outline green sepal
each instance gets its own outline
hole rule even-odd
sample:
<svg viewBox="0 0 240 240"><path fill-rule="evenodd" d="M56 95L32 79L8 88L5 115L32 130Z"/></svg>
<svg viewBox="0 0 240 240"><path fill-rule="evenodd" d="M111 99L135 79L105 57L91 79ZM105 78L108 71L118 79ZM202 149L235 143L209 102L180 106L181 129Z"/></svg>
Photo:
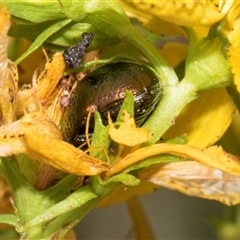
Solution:
<svg viewBox="0 0 240 240"><path fill-rule="evenodd" d="M196 91L205 90L222 87L228 86L232 84L232 75L227 55L227 51L229 46L229 42L226 36L222 31L222 24L214 24L210 29L208 35L204 38L200 40L197 38L195 33L193 29L189 28L187 30L190 38L190 42L188 54L186 61L185 76L182 81L186 82L191 83L196 87Z"/></svg>
<svg viewBox="0 0 240 240"><path fill-rule="evenodd" d="M103 161L107 161L107 156L110 143L110 137L109 139L108 129L109 127L103 125L101 117L98 111L94 113L94 121L95 119L94 126L94 132L93 137L91 143L91 147L90 152L91 156L102 160Z"/></svg>
<svg viewBox="0 0 240 240"><path fill-rule="evenodd" d="M123 112L124 110L128 112L131 116L134 116L134 99L133 95L130 91L126 91L125 94L124 102L123 103L117 117L116 122L116 123L120 123L121 121L122 115L123 117Z"/></svg>

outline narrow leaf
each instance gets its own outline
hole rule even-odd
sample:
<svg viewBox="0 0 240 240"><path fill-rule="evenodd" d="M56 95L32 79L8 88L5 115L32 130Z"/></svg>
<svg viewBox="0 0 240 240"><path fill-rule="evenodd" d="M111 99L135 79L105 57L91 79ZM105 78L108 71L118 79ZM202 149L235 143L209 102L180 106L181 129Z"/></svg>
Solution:
<svg viewBox="0 0 240 240"><path fill-rule="evenodd" d="M72 21L70 19L66 19L64 20L59 20L58 22L51 25L46 28L35 40L26 52L14 62L17 64L18 64L24 59L31 53L41 46L44 42L49 37L56 32L66 25Z"/></svg>

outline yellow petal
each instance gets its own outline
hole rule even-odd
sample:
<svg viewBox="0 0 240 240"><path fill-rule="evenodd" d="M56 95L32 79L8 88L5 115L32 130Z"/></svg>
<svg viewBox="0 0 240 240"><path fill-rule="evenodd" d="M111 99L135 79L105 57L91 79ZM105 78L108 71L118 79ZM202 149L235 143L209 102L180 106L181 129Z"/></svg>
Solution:
<svg viewBox="0 0 240 240"><path fill-rule="evenodd" d="M229 174L222 171L218 169L211 168L194 161L187 162L176 162L163 165L154 165L146 169L139 174L140 179L147 180L157 185L176 190L188 195L198 197L219 201L227 205L234 205L240 203L240 177Z"/></svg>
<svg viewBox="0 0 240 240"><path fill-rule="evenodd" d="M128 111L124 111L123 114L122 121L120 126L117 130L114 126L110 117L110 114L108 114L109 130L109 134L110 136L115 142L129 146L135 146L147 141L151 138L152 133L149 130L141 128L137 128L133 117L131 117L129 113L126 112Z"/></svg>
<svg viewBox="0 0 240 240"><path fill-rule="evenodd" d="M66 66L66 65L63 58L62 53L55 53L53 57L50 59L48 61L45 65L44 69L38 78L36 82L37 86L37 93L38 99L43 99L48 100L51 96L55 89L59 81L62 77L64 73Z"/></svg>
<svg viewBox="0 0 240 240"><path fill-rule="evenodd" d="M205 25L211 25L224 17L224 14L220 12L220 11L213 1L208 0L196 1L190 0L192 1L185 1L181 0L177 1L170 1L160 0L156 1L150 0L141 1L137 0L127 1L122 0L121 2L124 8L130 16L138 17L143 15L143 11L150 19L150 16L155 16L174 23L178 25L188 26Z"/></svg>
<svg viewBox="0 0 240 240"><path fill-rule="evenodd" d="M185 107L179 116L176 120L175 125L173 125L163 137L163 138L167 139L186 134L187 139L189 140L187 144L202 149L215 143L225 132L229 126L231 122L233 114L235 110L235 106L232 102L225 89L217 89L199 93L199 98L191 103Z"/></svg>
<svg viewBox="0 0 240 240"><path fill-rule="evenodd" d="M24 129L21 128L20 124L20 120L19 120L12 123L7 124L0 127L0 156L9 156L14 154L16 155L21 153L28 154L27 144L26 142ZM52 121L50 118L46 117L39 113L29 113L24 117L32 119L31 120L33 125L35 125L39 130L40 131L47 136L58 139L62 139L61 133L54 123ZM31 138L35 137L34 133Z"/></svg>
<svg viewBox="0 0 240 240"><path fill-rule="evenodd" d="M7 55L8 43L8 38L7 34L10 27L10 15L6 9L6 5L2 5L0 11L0 68L0 116L2 124L5 124L14 121L16 116L16 103L17 99L18 79L18 74L16 65L9 60Z"/></svg>
<svg viewBox="0 0 240 240"><path fill-rule="evenodd" d="M185 59L187 55L188 45L184 44L176 43L166 43L168 44L164 45L160 51L162 54L172 67L174 67L178 65L181 61Z"/></svg>
<svg viewBox="0 0 240 240"><path fill-rule="evenodd" d="M27 152L24 139L23 138L24 134L22 130L20 128L20 121L18 121L4 125L1 127L0 128L0 156L3 157L10 156L14 154L15 155L22 153L26 153Z"/></svg>
<svg viewBox="0 0 240 240"><path fill-rule="evenodd" d="M107 164L88 155L84 152L61 140L61 133L52 120L41 113L35 112L26 114L20 121L13 122L15 123L5 125L0 128L0 156L8 156L21 153L27 154L30 158L38 160L44 163L66 172L77 175L93 175L107 170Z"/></svg>
<svg viewBox="0 0 240 240"><path fill-rule="evenodd" d="M231 43L230 47L229 48L229 57L230 65L232 66L232 70L234 82L237 88L238 92L240 92L240 71L239 67L240 55L240 18L238 18L238 19L234 21L234 27L232 31L228 34L228 37Z"/></svg>
<svg viewBox="0 0 240 240"><path fill-rule="evenodd" d="M231 174L234 174L239 175L240 169L240 162L239 158L231 154L229 154L223 150L221 146L215 146L212 146L203 150L203 153L215 160L213 161L212 161L210 165L209 165L203 161L199 161L202 163L209 166L213 166L215 167ZM215 162L216 164L216 165L214 164Z"/></svg>
<svg viewBox="0 0 240 240"><path fill-rule="evenodd" d="M238 1L233 1L233 4L232 4L230 9L227 14L226 21L226 23L224 27L224 31L228 38L231 44L229 48L229 55L228 53L230 65L232 66L232 70L234 82L237 88L238 92L240 92L240 73L239 66L240 46L240 37L239 39L240 33L240 2Z"/></svg>
<svg viewBox="0 0 240 240"><path fill-rule="evenodd" d="M51 127L53 123L46 121L46 117L38 113L33 113L25 115L20 122L20 126L24 133L24 137L27 144L27 148L28 154L32 158L37 159L58 169L72 174L79 175L94 175L107 170L107 164L102 162L99 160L90 156L84 152L65 142L61 140L55 138L48 134L40 127L38 125L44 126L44 129ZM52 128L48 132L53 132Z"/></svg>

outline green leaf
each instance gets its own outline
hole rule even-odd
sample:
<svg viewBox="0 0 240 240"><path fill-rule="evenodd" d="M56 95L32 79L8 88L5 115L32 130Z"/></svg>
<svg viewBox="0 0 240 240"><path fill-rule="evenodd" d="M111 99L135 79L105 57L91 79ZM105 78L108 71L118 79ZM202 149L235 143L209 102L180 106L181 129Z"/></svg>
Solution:
<svg viewBox="0 0 240 240"><path fill-rule="evenodd" d="M48 27L37 37L33 43L25 53L14 62L17 64L18 64L24 59L31 53L41 46L48 37L52 35L52 34L56 32L64 26L68 24L68 23L72 21L68 19L64 20L60 20L55 23L54 23Z"/></svg>
<svg viewBox="0 0 240 240"><path fill-rule="evenodd" d="M115 1L107 1L105 0L100 2L95 0L89 1L43 1L33 2L28 0L13 2L7 1L8 8L13 17L15 24L10 31L10 36L26 37L33 41L38 38L38 40L35 45L38 47L47 41L47 46L53 46L53 49L58 50L63 50L63 47L69 47L77 43L80 39L83 32L93 32L96 40L91 44L90 49L98 49L108 45L114 44L120 41L126 34L127 27L131 27L129 19L119 3ZM63 28L65 24L61 26L57 24L66 21L70 23L67 27ZM34 45L31 49L36 49ZM62 31L56 32L62 28ZM18 62L23 59L21 57ZM26 55L29 54L30 50Z"/></svg>
<svg viewBox="0 0 240 240"><path fill-rule="evenodd" d="M60 1L63 10L66 16L71 19L75 21L80 22L78 21L89 23L99 30L103 33L107 34L109 36L114 36L118 38L126 34L125 30L131 25L129 19L120 4L116 1L101 0L101 1L96 0L86 1L71 0L69 1ZM124 28L125 25L125 29Z"/></svg>
<svg viewBox="0 0 240 240"><path fill-rule="evenodd" d="M4 3L6 4L11 15L31 22L38 23L59 19L64 17L64 14L60 6L58 1L43 1L45 0L40 1L18 0L5 0Z"/></svg>
<svg viewBox="0 0 240 240"><path fill-rule="evenodd" d="M57 31L50 36L43 42L43 46L47 49L54 51L62 51L71 46L75 45L80 42L82 33L85 32L94 33L94 40L88 48L88 51L105 47L106 46L118 43L120 41L115 38L112 38L101 32L95 29L92 25L87 23L69 22L66 26L62 27L59 31ZM31 41L33 41L50 25L57 24L60 20L55 20L53 21L45 22L33 24L18 24L11 27L9 31L9 36L17 38L20 37L26 38Z"/></svg>
<svg viewBox="0 0 240 240"><path fill-rule="evenodd" d="M91 44L88 48L87 50L89 51L102 48L110 45L117 44L120 40L115 37L111 37L95 28L92 24L79 22L70 22L70 23L48 38L47 42L51 43L57 46L64 47L69 47L76 44L80 41L82 37L82 33L86 32L94 34L94 38Z"/></svg>
<svg viewBox="0 0 240 240"><path fill-rule="evenodd" d="M9 214L0 214L0 223L3 223L15 226L17 226L18 222L18 220L16 216L17 215Z"/></svg>

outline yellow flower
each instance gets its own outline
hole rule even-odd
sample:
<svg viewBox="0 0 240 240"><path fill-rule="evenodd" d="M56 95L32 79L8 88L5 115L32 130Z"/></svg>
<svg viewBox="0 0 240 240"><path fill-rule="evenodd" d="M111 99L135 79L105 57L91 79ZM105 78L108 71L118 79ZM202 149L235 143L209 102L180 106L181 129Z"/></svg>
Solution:
<svg viewBox="0 0 240 240"><path fill-rule="evenodd" d="M156 184L180 190L186 194L219 200L227 204L235 204L240 202L237 192L232 193L229 189L239 180L240 171L238 159L228 154L220 147L212 146L223 134L230 124L235 107L226 93L225 89L219 89L199 93L200 98L188 105L177 119L172 119L176 124L163 137L168 139L185 134L189 140L188 144L159 143L141 148L141 144L149 140L152 133L146 129L136 127L134 119L125 112L120 126L116 128L109 117L109 136L117 145L119 150L115 162L111 165L96 158L62 140L61 133L58 128L64 108L58 103L64 94L64 87L61 83L61 79L64 75L65 65L61 53L56 53L52 58L47 60L44 68L38 77L33 79L32 85L28 88L24 87L18 91L15 77L14 99L18 99L17 104L6 107L2 104L0 109L4 114L9 112L12 117L8 117L0 129L0 153L2 157L20 154L25 154L34 159L67 173L84 176L101 174L104 180L108 180L120 173L127 173L132 170L138 170L153 165L152 167L137 175L141 179L145 179ZM179 24L187 26L211 25L224 17L228 12L231 6L230 1L216 7L212 1L190 2L171 2L167 3L162 1L156 2L153 7L150 0L144 3L127 2L123 1L123 5L132 16L139 17L140 20L144 19L145 26L154 26L155 20L162 23L172 27L168 34L179 34L184 37L188 35L180 28ZM227 189L219 189L230 194L224 197L217 194L218 186L212 194L204 194L204 191L197 191L204 183L204 189L208 190L212 188L211 180L216 173L224 175L218 180L227 184ZM180 166L189 168L194 167L200 171L190 172L183 171L184 179L176 179L175 183L163 179L170 173L177 174ZM200 179L202 170L209 173L201 184L193 180L184 186L185 181L189 177ZM187 47L183 51L180 47L177 55L182 58L172 63L173 67L185 58ZM166 155L182 158L182 162L172 163L167 163ZM6 77L0 82L4 87L9 86L9 81ZM5 52L4 61L8 62L5 45L1 45L1 50ZM141 191L146 192L154 188L148 186ZM143 10L150 6L148 9L151 14L145 14ZM17 66L8 65L7 72ZM6 99L4 93L0 99L2 103ZM162 181L156 181L157 176L161 176ZM185 186L190 186L190 190L183 190ZM7 32L1 31L5 38ZM234 39L231 34L228 39ZM12 104L8 97L8 104ZM174 59L174 55L168 60ZM166 22L171 19L171 23ZM168 55L168 50L164 54ZM17 117L19 121L14 121Z"/></svg>
<svg viewBox="0 0 240 240"><path fill-rule="evenodd" d="M227 205L240 204L240 159L224 150L221 146L214 145L226 131L231 123L233 114L236 108L230 99L225 88L232 80L228 60L220 50L229 42L221 34L217 35L218 29L210 26L226 17L223 29L231 44L229 48L229 61L233 69L235 83L239 89L239 71L237 66L239 49L239 4L232 1L176 1L172 2L160 1L121 1L130 16L138 18L147 28L152 30L157 34L164 34L166 42L159 51L170 63L155 67L155 63L161 62L161 57L151 59L157 76L161 76L161 70L165 68L166 79L171 73L174 80L163 83L163 97L153 113L142 127L137 127L134 118L123 107L121 122L114 123L108 114L108 126L103 126L99 114L95 114L95 127L92 141L86 136L88 149L84 151L62 140L61 124L64 119L67 126L68 121L62 117L65 110L72 110L68 105L77 82L81 77L69 74L69 79L65 78L66 65L60 52L56 53L49 59L44 49L45 61L43 66L38 66L29 85L25 85L18 89L17 66L7 58L8 30L10 26L10 17L4 5L0 12L0 49L1 53L0 104L1 115L0 138L0 168L7 178L9 168L19 169L12 178L21 180L15 185L8 179L16 196L16 207L21 206L23 196L30 195L38 200L40 210L32 215L19 208L19 219L15 219L16 229L23 234L33 227L40 226L48 230L44 233L53 238L57 236L50 226L63 221L68 230L77 222L76 215L88 210L101 200L99 206L110 205L139 194L148 193L161 186L176 190L188 195L217 200ZM226 62L225 76L216 75L218 85L212 89L205 86L204 81L213 82L211 73L211 61L216 56L220 56L222 67ZM160 107L167 109L165 116L170 112L166 122L152 117ZM216 43L216 51L209 51L207 42L211 42L210 34L205 38L209 29L214 29L214 43ZM202 58L192 50L192 38L196 44L204 53ZM158 126L164 125L164 135L157 135L158 128L147 128L152 124ZM179 104L183 108L180 114L174 109ZM126 95L125 108L132 104ZM151 46L144 39L147 49L151 53ZM90 121L89 113L86 126L86 135ZM180 71L186 64L185 77ZM200 78L203 88L196 87ZM70 80L76 80L73 85L69 85ZM66 190L62 192L61 187L65 184ZM16 195L25 187L23 194ZM76 108L71 115L77 115ZM189 75L188 66L193 71ZM151 141L154 135L157 142ZM174 106L169 104L173 98ZM170 66L176 69L176 79L175 73ZM29 164L26 169L24 160ZM200 71L208 69L206 74ZM225 44L219 45L220 39ZM15 158L7 158L14 154ZM144 236L151 236L151 232ZM14 161L13 166L9 161ZM204 44L199 44L203 40ZM185 89L188 94L184 94ZM176 115L172 114L171 109Z"/></svg>

